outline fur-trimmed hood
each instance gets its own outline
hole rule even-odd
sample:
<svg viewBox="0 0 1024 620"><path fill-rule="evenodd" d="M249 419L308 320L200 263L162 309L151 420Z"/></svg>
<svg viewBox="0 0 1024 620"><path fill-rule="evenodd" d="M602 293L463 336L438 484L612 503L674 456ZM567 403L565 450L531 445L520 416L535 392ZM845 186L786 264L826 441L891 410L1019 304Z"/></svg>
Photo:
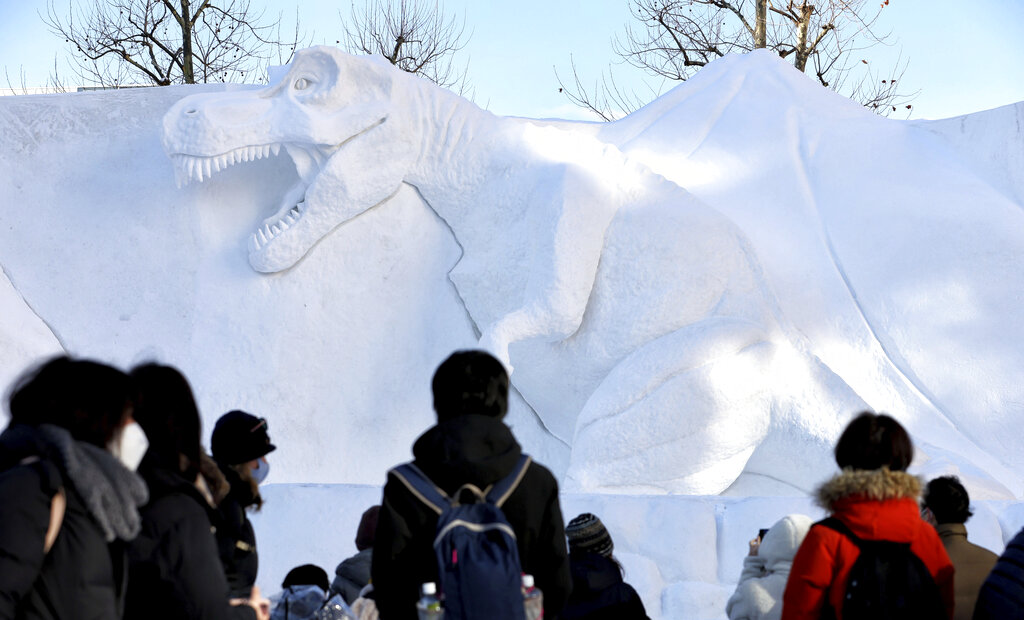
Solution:
<svg viewBox="0 0 1024 620"><path fill-rule="evenodd" d="M816 499L818 505L833 513L839 500L852 497L880 501L895 499L910 499L916 502L921 495L922 483L920 479L908 473L900 471L890 471L887 467L875 470L846 469L826 482L817 490Z"/></svg>

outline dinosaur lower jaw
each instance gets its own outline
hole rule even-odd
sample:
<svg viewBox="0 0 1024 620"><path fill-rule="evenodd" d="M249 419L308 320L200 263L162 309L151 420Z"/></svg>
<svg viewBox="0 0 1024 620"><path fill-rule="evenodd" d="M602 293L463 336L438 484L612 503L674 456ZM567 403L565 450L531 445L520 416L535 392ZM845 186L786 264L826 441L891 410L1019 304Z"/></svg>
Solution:
<svg viewBox="0 0 1024 620"><path fill-rule="evenodd" d="M306 205L304 199L285 211L283 215L279 212L277 216L265 220L262 226L249 237L249 253L260 252L266 245L297 223L304 213ZM287 201L285 207L292 202Z"/></svg>

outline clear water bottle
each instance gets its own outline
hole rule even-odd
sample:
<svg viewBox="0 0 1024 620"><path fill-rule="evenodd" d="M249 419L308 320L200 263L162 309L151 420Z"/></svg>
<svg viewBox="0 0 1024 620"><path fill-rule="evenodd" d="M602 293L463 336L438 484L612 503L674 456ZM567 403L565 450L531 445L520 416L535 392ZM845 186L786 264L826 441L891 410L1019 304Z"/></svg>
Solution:
<svg viewBox="0 0 1024 620"><path fill-rule="evenodd" d="M529 574L522 575L522 590L526 620L538 620L542 618L544 613L543 604L543 597L541 589L535 586L534 577Z"/></svg>
<svg viewBox="0 0 1024 620"><path fill-rule="evenodd" d="M444 611L440 600L437 594L436 584L433 582L428 582L421 585L421 597L416 605L419 620L443 620L444 616Z"/></svg>

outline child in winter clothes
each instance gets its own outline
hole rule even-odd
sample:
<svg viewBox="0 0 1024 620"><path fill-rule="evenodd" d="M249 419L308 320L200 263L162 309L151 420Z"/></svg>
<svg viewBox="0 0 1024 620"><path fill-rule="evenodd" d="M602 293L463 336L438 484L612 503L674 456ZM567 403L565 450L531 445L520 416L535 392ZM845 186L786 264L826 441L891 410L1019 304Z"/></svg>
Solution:
<svg viewBox="0 0 1024 620"><path fill-rule="evenodd" d="M271 614L271 620L315 620L327 598L328 580L327 573L321 567L311 564L306 564L294 568L287 574L282 584L283 591Z"/></svg>
<svg viewBox="0 0 1024 620"><path fill-rule="evenodd" d="M640 597L632 587L623 581L622 567L613 556L613 541L599 518L590 513L583 513L570 521L566 528L570 553L570 567L573 583L569 601L559 618L565 620L649 620Z"/></svg>
<svg viewBox="0 0 1024 620"><path fill-rule="evenodd" d="M782 599L794 557L812 524L811 518L805 515L795 514L785 517L774 524L759 542L756 538L751 543L751 552L744 560L744 565L737 588L727 603L726 611L730 620L780 620L782 613Z"/></svg>

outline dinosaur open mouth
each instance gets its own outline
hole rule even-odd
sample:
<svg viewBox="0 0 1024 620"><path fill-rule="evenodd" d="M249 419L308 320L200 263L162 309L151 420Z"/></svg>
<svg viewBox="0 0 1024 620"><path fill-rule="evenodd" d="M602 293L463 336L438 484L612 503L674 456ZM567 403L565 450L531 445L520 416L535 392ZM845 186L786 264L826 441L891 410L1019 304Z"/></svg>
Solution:
<svg viewBox="0 0 1024 620"><path fill-rule="evenodd" d="M285 195L276 212L265 220L249 239L249 252L258 252L274 239L297 223L306 210L305 193L319 172L327 154L320 148L278 143L241 147L214 156L201 156L178 153L171 155L175 170L177 185L181 187L194 181L202 182L219 172L238 163L254 161L279 154L283 145L301 178Z"/></svg>

